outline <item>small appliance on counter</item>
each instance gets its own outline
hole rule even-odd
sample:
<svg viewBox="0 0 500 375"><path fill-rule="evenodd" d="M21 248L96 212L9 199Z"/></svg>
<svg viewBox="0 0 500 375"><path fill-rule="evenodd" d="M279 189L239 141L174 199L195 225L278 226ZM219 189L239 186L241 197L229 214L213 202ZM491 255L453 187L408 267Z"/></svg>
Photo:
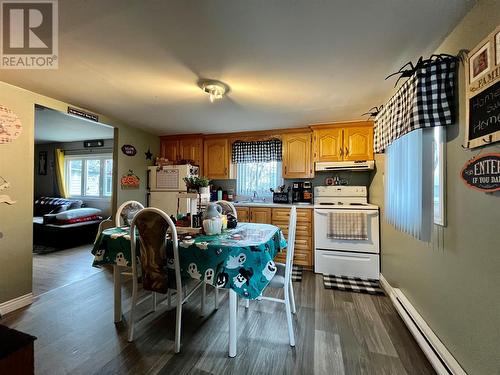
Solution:
<svg viewBox="0 0 500 375"><path fill-rule="evenodd" d="M273 193L273 203L285 203L285 204L289 203L289 197L290 187L287 188L289 189L285 189L285 185L282 185L275 189L270 188L272 189L269 190Z"/></svg>
<svg viewBox="0 0 500 375"><path fill-rule="evenodd" d="M313 190L311 182L306 181L304 182L293 182L292 187L292 203L303 204L313 204Z"/></svg>

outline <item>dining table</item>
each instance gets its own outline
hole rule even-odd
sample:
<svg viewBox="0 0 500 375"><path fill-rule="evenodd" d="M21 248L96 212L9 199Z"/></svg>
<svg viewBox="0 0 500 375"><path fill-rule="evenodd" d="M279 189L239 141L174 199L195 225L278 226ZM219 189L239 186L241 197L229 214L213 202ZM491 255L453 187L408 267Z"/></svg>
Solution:
<svg viewBox="0 0 500 375"><path fill-rule="evenodd" d="M235 357L237 353L237 296L248 299L255 299L260 296L275 274L277 269L273 259L281 251L287 246L281 228L269 224L251 223L238 223L235 229L224 230L219 234L214 235L194 234L186 235L178 234L178 250L182 280L194 279L202 281L215 287L229 289L229 357ZM114 227L102 231L97 237L92 250L94 257L92 266L99 267L105 265L112 265L114 272L114 322L120 322L122 317L121 304L121 274L123 270L131 266L131 254L130 227ZM136 254L140 254L140 241L137 241ZM172 240L167 238L167 246L172 246Z"/></svg>

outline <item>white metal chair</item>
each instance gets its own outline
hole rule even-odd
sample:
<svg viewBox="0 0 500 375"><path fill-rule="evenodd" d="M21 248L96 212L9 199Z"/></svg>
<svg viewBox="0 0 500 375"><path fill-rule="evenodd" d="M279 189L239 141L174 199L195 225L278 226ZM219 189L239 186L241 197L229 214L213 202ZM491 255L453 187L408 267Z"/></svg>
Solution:
<svg viewBox="0 0 500 375"><path fill-rule="evenodd" d="M145 290L150 290L156 293L168 293L175 281L175 289L177 294L176 303L175 348L175 353L180 353L182 306L205 281L200 281L185 297L181 277L178 248L178 240L176 227L168 215L160 209L154 208L145 208L138 212L135 216L130 227L133 287L129 322L128 341L133 341L134 327L134 313L137 302L138 287L137 272L137 263L136 248L137 242L136 227L139 233L141 247L140 256L142 271L142 285ZM167 231L173 244L172 254L167 254ZM168 255L173 259L174 275L169 272ZM171 276L175 276L173 281Z"/></svg>
<svg viewBox="0 0 500 375"><path fill-rule="evenodd" d="M292 281L293 258L294 254L295 239L297 214L295 205L291 207L290 214L288 232L286 262L285 264L279 263L275 264L277 271L267 287L276 288L282 288L284 291L284 299L262 296L257 299L261 300L266 300L285 304L288 328L290 346L295 347L295 341L293 328L292 313L296 314L296 309ZM248 298L246 301L246 308L250 307Z"/></svg>
<svg viewBox="0 0 500 375"><path fill-rule="evenodd" d="M139 202L132 200L123 203L119 206L115 215L115 227L119 227L123 225L130 226L132 221L134 217L140 210L144 209L144 206Z"/></svg>
<svg viewBox="0 0 500 375"><path fill-rule="evenodd" d="M215 202L220 205L222 209L224 214L228 214L228 213L232 214L237 220L237 211L233 203L225 200L222 200Z"/></svg>

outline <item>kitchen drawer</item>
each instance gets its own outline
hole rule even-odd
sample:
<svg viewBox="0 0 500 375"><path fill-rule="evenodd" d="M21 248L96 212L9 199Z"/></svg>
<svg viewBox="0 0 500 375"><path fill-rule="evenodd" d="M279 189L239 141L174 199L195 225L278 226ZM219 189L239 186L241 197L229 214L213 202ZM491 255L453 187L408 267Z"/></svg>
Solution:
<svg viewBox="0 0 500 375"><path fill-rule="evenodd" d="M312 266L312 259L311 252L305 252L297 251L297 248L294 253L294 258L293 265L308 266L308 267ZM278 253L274 260L276 262L283 263L283 265L286 261L286 251L285 251Z"/></svg>
<svg viewBox="0 0 500 375"><path fill-rule="evenodd" d="M272 218L273 222L278 221L289 222L290 210L289 208L273 208L272 213ZM297 209L297 223L302 222L311 222L312 214L312 209Z"/></svg>
<svg viewBox="0 0 500 375"><path fill-rule="evenodd" d="M379 259L379 254L374 254L321 250L315 249L315 264L314 271L318 273L342 276L347 276L374 279L378 280L380 276Z"/></svg>
<svg viewBox="0 0 500 375"><path fill-rule="evenodd" d="M312 236L311 223L297 223L296 226L296 237L310 237ZM288 227L289 227L288 223L277 223L273 222L273 224L277 226L282 230L283 234L285 236L285 240L288 236Z"/></svg>
<svg viewBox="0 0 500 375"><path fill-rule="evenodd" d="M295 250L296 252L301 250L305 251L312 252L312 241L311 237L296 237L295 242Z"/></svg>

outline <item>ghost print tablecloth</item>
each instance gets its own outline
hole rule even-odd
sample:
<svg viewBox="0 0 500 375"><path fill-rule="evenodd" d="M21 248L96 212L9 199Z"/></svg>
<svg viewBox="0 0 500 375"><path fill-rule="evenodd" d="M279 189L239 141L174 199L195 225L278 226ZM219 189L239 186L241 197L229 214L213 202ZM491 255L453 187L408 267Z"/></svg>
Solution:
<svg viewBox="0 0 500 375"><path fill-rule="evenodd" d="M276 267L273 260L277 253L286 247L286 243L280 229L274 225L251 223L241 223L234 229L225 231L221 234L212 236L200 235L190 239L179 239L179 253L181 273L182 278L193 278L221 288L231 288L238 294L246 298L254 299L259 296L276 272ZM114 264L125 266L131 266L130 239L129 227L117 227L104 230L95 242L92 252L94 259L93 265ZM172 246L172 242L168 241L168 246ZM138 245L137 253L141 250Z"/></svg>

